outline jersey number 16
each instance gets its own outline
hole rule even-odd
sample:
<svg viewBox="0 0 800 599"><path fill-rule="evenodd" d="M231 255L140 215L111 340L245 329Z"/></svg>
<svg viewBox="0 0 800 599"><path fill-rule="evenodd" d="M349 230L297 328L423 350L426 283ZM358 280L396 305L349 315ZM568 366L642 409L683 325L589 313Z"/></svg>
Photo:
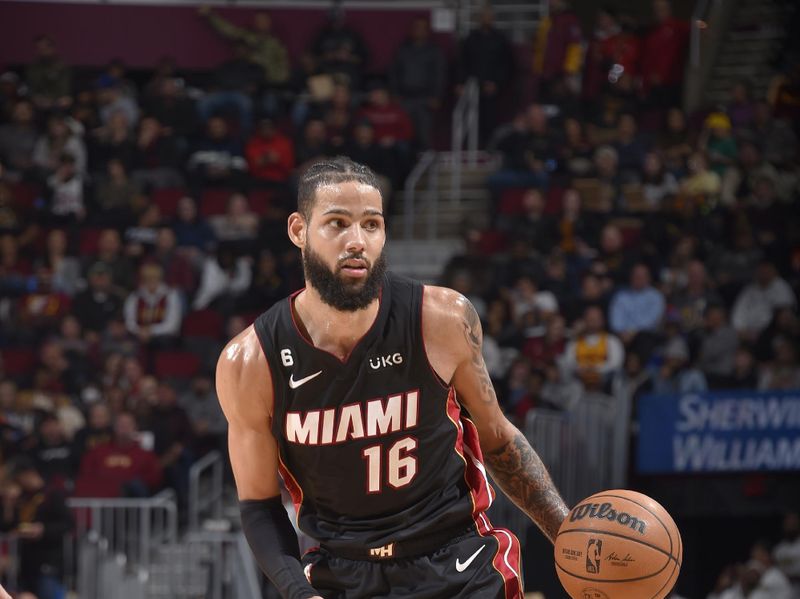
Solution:
<svg viewBox="0 0 800 599"><path fill-rule="evenodd" d="M417 457L412 453L417 447L417 440L413 437L403 437L395 442L386 452L387 456L386 463L386 478L390 487L397 489L411 483L417 473ZM384 449L383 445L374 445L363 449L362 456L366 461L367 471L367 494L381 493L383 489L382 468Z"/></svg>

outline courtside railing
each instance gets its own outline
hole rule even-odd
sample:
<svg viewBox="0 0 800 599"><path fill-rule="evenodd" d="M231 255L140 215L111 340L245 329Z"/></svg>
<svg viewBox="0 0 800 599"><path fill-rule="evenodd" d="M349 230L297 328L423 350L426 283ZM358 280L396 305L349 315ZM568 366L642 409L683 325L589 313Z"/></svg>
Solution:
<svg viewBox="0 0 800 599"><path fill-rule="evenodd" d="M193 464L190 469L189 476L189 494L188 501L189 523L190 530L197 530L200 526L202 518L210 518L219 519L222 514L223 488L223 463L219 451L211 451Z"/></svg>

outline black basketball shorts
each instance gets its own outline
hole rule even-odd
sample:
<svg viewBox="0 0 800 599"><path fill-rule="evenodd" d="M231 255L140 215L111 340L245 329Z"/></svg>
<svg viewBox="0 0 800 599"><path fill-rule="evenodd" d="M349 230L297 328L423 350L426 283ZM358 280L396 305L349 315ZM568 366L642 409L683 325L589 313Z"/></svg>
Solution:
<svg viewBox="0 0 800 599"><path fill-rule="evenodd" d="M504 529L491 529L489 533L481 535L473 531L451 540L429 554L405 558L383 557L379 553L387 554L390 550L374 549L363 559L351 559L335 555L321 548L312 549L303 556L304 571L311 584L324 599L371 599L380 598L447 599L451 598L510 599L523 599L523 589L519 540L511 532Z"/></svg>

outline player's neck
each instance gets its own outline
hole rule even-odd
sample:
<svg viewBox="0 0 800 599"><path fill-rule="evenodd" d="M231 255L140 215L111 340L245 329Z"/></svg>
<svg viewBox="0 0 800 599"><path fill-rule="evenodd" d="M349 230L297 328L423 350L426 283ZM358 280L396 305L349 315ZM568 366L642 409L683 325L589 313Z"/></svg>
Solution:
<svg viewBox="0 0 800 599"><path fill-rule="evenodd" d="M318 348L330 352L342 359L349 355L354 346L367 332L375 321L380 305L378 297L365 308L357 311L341 311L324 302L318 292L309 285L295 299L293 308L298 321L297 324L303 334Z"/></svg>

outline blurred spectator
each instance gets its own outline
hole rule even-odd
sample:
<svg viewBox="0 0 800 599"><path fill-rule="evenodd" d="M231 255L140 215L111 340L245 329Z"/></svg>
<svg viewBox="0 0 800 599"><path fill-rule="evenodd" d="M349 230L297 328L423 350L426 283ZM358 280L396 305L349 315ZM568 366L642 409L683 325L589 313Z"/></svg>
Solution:
<svg viewBox="0 0 800 599"><path fill-rule="evenodd" d="M71 125L65 117L53 114L49 117L47 123L47 133L39 137L33 150L33 163L38 168L45 179L55 172L59 166L63 155L67 154L73 157L76 171L82 174L86 172L87 164L87 155L84 143L80 136L72 130Z"/></svg>
<svg viewBox="0 0 800 599"><path fill-rule="evenodd" d="M119 159L128 169L132 167L135 150L135 141L132 128L127 116L121 111L113 111L107 123L92 131L89 148L89 169L93 174L106 172L109 160Z"/></svg>
<svg viewBox="0 0 800 599"><path fill-rule="evenodd" d="M394 150L398 159L403 160L407 158L414 135L413 125L407 112L396 100L391 97L387 84L380 80L372 80L368 86L368 93L365 103L356 116L356 120L365 119L372 124L378 144Z"/></svg>
<svg viewBox="0 0 800 599"><path fill-rule="evenodd" d="M711 303L706 310L705 321L705 330L699 348L697 360L697 365L705 374L712 388L723 387L734 371L738 341L737 333L728 323L725 307Z"/></svg>
<svg viewBox="0 0 800 599"><path fill-rule="evenodd" d="M665 310L665 300L660 291L651 285L651 275L647 266L643 264L637 264L631 270L629 287L620 290L613 296L609 308L610 330L618 334L628 344L639 332L654 332L660 324Z"/></svg>
<svg viewBox="0 0 800 599"><path fill-rule="evenodd" d="M26 460L20 460L14 465L12 480L2 487L2 520L0 531L13 531L19 537L19 575L18 586L20 591L34 593L37 599L63 599L67 593L63 585L64 569L64 536L73 528L73 518L61 492L48 487L34 464Z"/></svg>
<svg viewBox="0 0 800 599"><path fill-rule="evenodd" d="M751 558L745 565L740 575L739 589L741 596L733 595L738 599L738 597L749 599L792 599L793 595L791 584L787 578L774 563L768 544L763 541L758 541L751 550Z"/></svg>
<svg viewBox="0 0 800 599"><path fill-rule="evenodd" d="M619 168L625 180L639 180L642 167L642 162L647 152L648 148L644 140L638 133L636 119L633 114L625 113L619 117L613 146L617 152Z"/></svg>
<svg viewBox="0 0 800 599"><path fill-rule="evenodd" d="M112 275L112 279L114 286L123 291L132 289L134 284L135 267L131 260L122 252L123 248L120 234L116 229L106 228L101 231L97 243L97 256L85 256L84 268L86 269L96 262L101 262L108 266Z"/></svg>
<svg viewBox="0 0 800 599"><path fill-rule="evenodd" d="M654 152L649 152L644 155L642 186L643 197L648 209L656 211L667 207L670 200L676 196L679 190L677 179L671 172L667 171L659 154Z"/></svg>
<svg viewBox="0 0 800 599"><path fill-rule="evenodd" d="M252 258L248 256L236 256L231 247L225 244L221 244L214 255L207 256L204 262L200 278L200 284L192 305L194 310L204 309L210 306L224 314L230 314L235 310L237 299L249 288L252 278Z"/></svg>
<svg viewBox="0 0 800 599"><path fill-rule="evenodd" d="M778 172L774 166L763 160L760 150L756 144L745 140L739 144L737 162L727 169L722 179L722 187L721 200L727 206L733 206L739 198L746 198L752 193L759 179L766 178L776 181L778 177Z"/></svg>
<svg viewBox="0 0 800 599"><path fill-rule="evenodd" d="M340 81L334 81L331 94L327 100L312 104L311 113L316 117L321 117L325 124L330 146L338 152L346 143L353 127L356 105L352 92L348 84Z"/></svg>
<svg viewBox="0 0 800 599"><path fill-rule="evenodd" d="M709 306L719 304L723 301L718 294L712 288L705 265L701 260L691 259L685 267L685 281L680 282L669 296L668 303L678 311L684 332L691 335L707 324L707 310Z"/></svg>
<svg viewBox="0 0 800 599"><path fill-rule="evenodd" d="M702 152L694 152L688 159L688 176L680 181L680 188L682 200L688 204L702 206L714 206L721 190L721 179L718 173L709 169L707 156Z"/></svg>
<svg viewBox="0 0 800 599"><path fill-rule="evenodd" d="M797 305L797 301L791 288L786 281L779 276L775 267L771 262L763 261L758 265L753 281L742 290L737 297L733 307L731 319L733 326L742 338L753 341L763 329L768 326L776 309L785 306L793 307Z"/></svg>
<svg viewBox="0 0 800 599"><path fill-rule="evenodd" d="M462 94L464 82L475 77L480 91L479 111L480 137L484 144L496 126L498 97L505 89L506 84L511 80L514 69L514 62L512 46L505 34L495 27L493 10L487 5L480 12L477 27L473 28L461 44L458 66L459 84L456 89L458 95Z"/></svg>
<svg viewBox="0 0 800 599"><path fill-rule="evenodd" d="M123 226L131 222L134 209L140 193L139 187L129 176L125 166L119 159L110 159L107 164L107 174L96 183L94 198L94 207L98 210L89 217L97 224L101 226Z"/></svg>
<svg viewBox="0 0 800 599"><path fill-rule="evenodd" d="M179 200L176 219L171 224L179 248L185 248L193 262L199 263L206 252L213 250L216 243L216 238L213 230L206 220L199 214L195 199L185 196Z"/></svg>
<svg viewBox="0 0 800 599"><path fill-rule="evenodd" d="M203 123L208 123L213 116L221 119L221 113L232 110L237 113L237 133L234 137L241 138L249 134L252 126L253 108L253 96L263 81L263 73L262 68L251 61L248 47L246 43L240 41L235 44L233 57L219 65L215 70L212 79L211 90L199 99L197 105L197 111Z"/></svg>
<svg viewBox="0 0 800 599"><path fill-rule="evenodd" d="M762 145L764 159L777 166L788 166L797 157L798 143L797 133L792 128L791 121L774 117L771 107L767 102L756 102L754 122L751 128L743 133L750 141Z"/></svg>
<svg viewBox="0 0 800 599"><path fill-rule="evenodd" d="M60 156L55 172L47 179L49 207L49 214L47 219L50 223L58 225L72 225L84 220L86 215L86 208L84 202L84 183L83 178L76 166L76 160L71 154L65 153Z"/></svg>
<svg viewBox="0 0 800 599"><path fill-rule="evenodd" d="M546 368L556 366L558 360L565 351L567 344L565 319L559 315L555 315L547 321L544 336L531 338L526 341L522 349L522 354L528 358L534 369L544 371Z"/></svg>
<svg viewBox="0 0 800 599"><path fill-rule="evenodd" d="M652 103L658 106L667 107L678 105L681 99L681 86L683 81L686 50L688 46L688 38L689 30L688 23L673 16L671 2L667 0L653 0L655 23L644 39L642 48L641 67L643 78L643 91Z"/></svg>
<svg viewBox="0 0 800 599"><path fill-rule="evenodd" d="M703 130L698 141L699 148L706 152L711 167L720 177L724 176L730 166L734 164L738 150L737 144L733 134L732 125L729 117L725 113L716 112L709 115L704 122Z"/></svg>
<svg viewBox="0 0 800 599"><path fill-rule="evenodd" d="M510 187L543 187L548 183L549 174L555 167L554 159L557 155L557 147L554 134L551 130L546 113L541 105L532 104L516 117L509 126L501 128L495 135L490 145L502 154L502 168L489 176L487 186L496 193Z"/></svg>
<svg viewBox="0 0 800 599"><path fill-rule="evenodd" d="M444 55L438 45L431 40L429 17L417 17L412 22L408 37L397 50L390 68L390 79L392 92L398 96L411 119L416 136L417 145L422 149L431 147L434 124L433 116L441 104L446 78L446 63Z"/></svg>
<svg viewBox="0 0 800 599"><path fill-rule="evenodd" d="M65 293L54 290L52 286L52 272L45 266L41 266L36 269L35 277L30 281L29 292L20 298L17 325L22 332L35 334L34 340L56 329L57 324L64 315L68 313L70 306L70 298Z"/></svg>
<svg viewBox="0 0 800 599"><path fill-rule="evenodd" d="M563 125L564 133L564 139L559 143L557 159L560 167L573 176L586 176L591 169L591 163L593 148L582 121L574 117L566 117Z"/></svg>
<svg viewBox="0 0 800 599"><path fill-rule="evenodd" d="M68 107L72 102L71 94L72 80L71 70L62 61L57 52L54 41L46 35L41 35L35 39L36 56L32 62L26 67L25 80L29 89L30 96L37 108L45 110L64 108Z"/></svg>
<svg viewBox="0 0 800 599"><path fill-rule="evenodd" d="M189 388L179 396L179 404L185 411L191 422L194 445L197 455L200 456L211 450L225 451L227 432L227 422L221 409L214 387L212 378L206 374L201 373L192 378Z"/></svg>
<svg viewBox="0 0 800 599"><path fill-rule="evenodd" d="M72 311L88 335L96 339L107 327L111 319L120 313L124 299L118 288L114 287L112 281L112 271L110 266L104 262L98 261L89 268L87 273L88 287L74 297L72 305Z"/></svg>
<svg viewBox="0 0 800 599"><path fill-rule="evenodd" d="M755 117L755 103L752 97L752 89L750 84L747 80L742 80L734 83L730 91L730 100L725 110L726 114L729 116L733 127L737 130L741 130L746 129L753 124Z"/></svg>
<svg viewBox="0 0 800 599"><path fill-rule="evenodd" d="M512 317L517 324L521 323L524 316L528 313L534 311L546 316L553 315L558 313L558 300L551 292L544 290L540 290L537 282L533 277L526 275L521 275L515 281L509 297L511 303L512 313Z"/></svg>
<svg viewBox="0 0 800 599"><path fill-rule="evenodd" d="M129 332L137 336L142 343L158 347L172 346L180 330L182 311L180 299L176 290L167 286L163 281L163 269L156 264L146 263L140 268L140 283L137 289L126 298L124 306L125 323Z"/></svg>
<svg viewBox="0 0 800 599"><path fill-rule="evenodd" d="M75 495L79 497L146 497L157 491L161 484L163 473L157 456L152 451L142 448L135 418L130 412L121 412L115 416L113 437L110 442L97 445L86 453L81 461L80 469L75 486Z"/></svg>
<svg viewBox="0 0 800 599"><path fill-rule="evenodd" d="M579 77L583 66L582 34L578 17L572 9L569 0L549 0L549 9L546 15L540 20L534 41L533 72L539 79L539 87L543 101L553 101L562 100L569 95L577 95L580 85Z"/></svg>
<svg viewBox="0 0 800 599"><path fill-rule="evenodd" d="M523 241L540 253L545 254L554 245L556 237L556 229L552 217L545 214L545 200L542 192L538 189L528 189L522 197L522 214L513 216L509 215L505 217L501 216L498 220L498 228Z"/></svg>
<svg viewBox="0 0 800 599"><path fill-rule="evenodd" d="M141 187L147 189L176 188L183 186L184 182L181 172L182 151L179 143L171 129L164 126L155 116L145 116L140 122L138 134L136 138L132 164L132 180Z"/></svg>
<svg viewBox="0 0 800 599"><path fill-rule="evenodd" d="M256 238L259 225L259 217L250 208L247 197L243 194L235 193L228 199L226 213L209 217L209 223L214 232L215 238L220 242L234 245L239 249L249 249L249 242L253 242Z"/></svg>
<svg viewBox="0 0 800 599"><path fill-rule="evenodd" d="M653 377L653 392L657 394L681 394L702 392L708 389L706 378L702 372L691 365L688 346L681 336L677 321L673 320L668 320L665 330L667 337L661 351L661 362Z"/></svg>
<svg viewBox="0 0 800 599"><path fill-rule="evenodd" d="M159 460L164 476L164 483L175 490L181 507L184 507L188 497L189 483L189 471L192 461L191 449L193 444L193 433L191 423L184 408L178 404L176 390L168 383L163 381L158 384L157 393L157 403L151 407L143 428L153 433L153 449Z"/></svg>
<svg viewBox="0 0 800 599"><path fill-rule="evenodd" d="M14 105L10 122L0 125L0 159L6 166L10 174L16 178L31 177L31 170L34 165L33 156L38 136L35 120L35 111L32 103L26 99L20 99Z"/></svg>
<svg viewBox="0 0 800 599"><path fill-rule="evenodd" d="M107 74L103 74L96 80L98 112L102 125L108 126L112 115L118 112L124 114L126 122L130 128L135 128L138 123L140 111L134 97L125 93L122 86L122 82Z"/></svg>
<svg viewBox="0 0 800 599"><path fill-rule="evenodd" d="M795 344L785 336L779 335L772 340L773 352L773 359L762 369L758 384L758 390L795 390L800 388L800 365Z"/></svg>
<svg viewBox="0 0 800 599"><path fill-rule="evenodd" d="M368 65L369 57L369 50L362 37L355 29L347 26L344 9L336 4L328 13L328 20L317 34L312 45L313 52L322 72L332 75L343 76L349 84L352 89L361 89L364 74Z"/></svg>
<svg viewBox="0 0 800 599"><path fill-rule="evenodd" d="M781 532L782 538L773 548L772 557L775 564L789 580L793 587L795 596L800 595L800 518L796 511L790 511L784 515Z"/></svg>
<svg viewBox="0 0 800 599"><path fill-rule="evenodd" d="M560 367L566 377L577 379L588 389L595 390L602 389L623 366L625 351L621 342L617 337L606 330L605 318L601 309L595 306L590 306L585 310L582 322L576 331L574 339L568 343L560 360Z"/></svg>
<svg viewBox="0 0 800 599"><path fill-rule="evenodd" d="M79 261L74 255L68 255L68 242L67 233L62 229L53 229L47 234L45 251L37 266L43 266L51 272L53 290L71 296L81 287L81 266Z"/></svg>
<svg viewBox="0 0 800 599"><path fill-rule="evenodd" d="M284 45L272 32L272 21L270 15L265 12L257 12L253 17L251 28L247 29L235 25L212 11L210 6L204 5L198 9L199 14L207 19L210 25L221 35L229 40L243 44L247 51L247 59L252 63L262 68L264 80L269 87L282 86L288 82L290 72L288 54Z"/></svg>
<svg viewBox="0 0 800 599"><path fill-rule="evenodd" d="M390 148L378 143L375 137L375 130L371 122L365 118L355 122L351 138L342 149L343 153L354 161L367 165L378 174L385 205L391 197L392 183L397 181L400 173L394 154Z"/></svg>
<svg viewBox="0 0 800 599"><path fill-rule="evenodd" d="M77 431L72 441L72 453L74 464L73 472L77 472L84 455L89 451L100 445L108 443L112 440L113 431L111 426L112 417L108 404L102 401L98 401L89 406L86 425Z"/></svg>
<svg viewBox="0 0 800 599"><path fill-rule="evenodd" d="M315 161L320 159L330 154L330 147L328 141L325 123L320 119L312 118L307 121L303 127L301 135L295 145L296 168L295 172L301 172Z"/></svg>
<svg viewBox="0 0 800 599"><path fill-rule="evenodd" d="M169 286L178 289L186 296L191 296L196 288L197 280L195 269L187 252L177 247L177 239L173 229L167 226L158 228L155 246L152 252L147 259L160 265L163 270L165 283Z"/></svg>
<svg viewBox="0 0 800 599"><path fill-rule="evenodd" d="M197 128L197 110L194 102L187 94L183 80L173 76L165 77L153 84L154 93L146 100L144 107L144 113L158 120L170 133L183 140L193 136Z"/></svg>
<svg viewBox="0 0 800 599"><path fill-rule="evenodd" d="M2 441L3 458L7 459L22 449L22 440L34 432L35 414L25 406L20 398L17 383L10 379L0 379L0 419L6 427L3 432Z"/></svg>
<svg viewBox="0 0 800 599"><path fill-rule="evenodd" d="M241 297L239 302L241 309L249 311L262 311L266 310L289 293L287 283L278 270L278 263L273 251L264 248L258 255L250 287Z"/></svg>
<svg viewBox="0 0 800 599"><path fill-rule="evenodd" d="M603 278L609 278L615 286L620 286L628 282L631 270L635 263L637 257L635 248L626 248L621 229L615 224L609 223L604 226L601 232L600 237L598 260L594 264L594 273ZM600 281L605 285L609 281Z"/></svg>
<svg viewBox="0 0 800 599"><path fill-rule="evenodd" d="M241 187L244 183L244 175L247 169L247 163L244 158L241 144L230 132L226 121L215 115L207 120L205 136L199 140L190 156L187 164L193 190L198 193L207 186L226 186Z"/></svg>
<svg viewBox="0 0 800 599"><path fill-rule="evenodd" d="M272 119L268 118L261 118L255 133L247 142L244 152L248 164L250 175L259 183L275 185L283 185L287 183L294 165L294 149L292 140L277 129Z"/></svg>
<svg viewBox="0 0 800 599"><path fill-rule="evenodd" d="M657 145L658 150L664 157L665 167L677 177L685 172L687 161L693 150L692 141L684 113L680 108L672 107L667 112L665 127L661 128L658 136Z"/></svg>
<svg viewBox="0 0 800 599"><path fill-rule="evenodd" d="M73 447L57 417L53 415L46 415L40 421L37 428L34 444L27 452L37 470L48 486L61 489L68 489L75 474L73 468L74 464Z"/></svg>

